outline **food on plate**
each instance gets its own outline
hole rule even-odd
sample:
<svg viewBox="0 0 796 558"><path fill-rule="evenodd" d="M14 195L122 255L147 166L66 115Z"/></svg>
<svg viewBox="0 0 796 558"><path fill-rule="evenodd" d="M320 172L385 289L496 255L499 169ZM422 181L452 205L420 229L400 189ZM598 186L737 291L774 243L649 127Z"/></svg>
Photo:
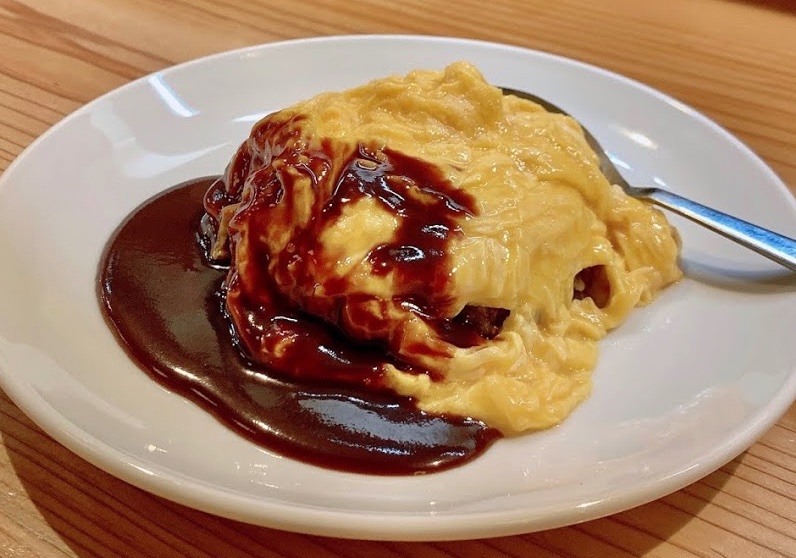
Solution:
<svg viewBox="0 0 796 558"><path fill-rule="evenodd" d="M633 307L650 302L657 292L679 278L677 238L661 213L609 184L599 171L597 159L573 118L547 112L532 102L507 95L487 83L473 65L457 62L441 72L424 71L378 80L348 91L325 93L270 115L256 125L219 182L209 191L206 204L213 231L212 258L230 262L225 305L242 347L251 359L290 375L332 380L351 372L313 369L296 362L306 349L303 336L279 317L286 311L312 317L357 343L378 343L389 356L376 370L361 372L364 383L382 382L400 394L412 396L423 410L474 417L508 434L548 427L561 421L588 393L599 339L624 319Z"/></svg>
<svg viewBox="0 0 796 558"><path fill-rule="evenodd" d="M562 421L589 394L598 341L623 321L634 307L649 303L663 288L679 279L677 235L661 213L607 182L576 121L491 87L474 66L462 61L439 71L421 71L385 78L346 91L325 93L270 114L255 125L220 178L194 180L154 197L135 211L111 238L100 266L99 295L109 324L134 361L169 388L192 399L239 433L268 448L316 465L368 473L407 474L440 470L465 463L483 452L497 437L546 428Z"/></svg>

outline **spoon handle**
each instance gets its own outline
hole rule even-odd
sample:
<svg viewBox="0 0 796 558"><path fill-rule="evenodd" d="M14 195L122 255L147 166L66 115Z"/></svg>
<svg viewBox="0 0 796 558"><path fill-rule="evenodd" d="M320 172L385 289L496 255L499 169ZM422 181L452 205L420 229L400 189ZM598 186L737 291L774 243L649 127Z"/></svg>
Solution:
<svg viewBox="0 0 796 558"><path fill-rule="evenodd" d="M796 240L774 232L726 214L670 192L656 188L651 188L644 191L644 197L659 205L702 225L796 272Z"/></svg>

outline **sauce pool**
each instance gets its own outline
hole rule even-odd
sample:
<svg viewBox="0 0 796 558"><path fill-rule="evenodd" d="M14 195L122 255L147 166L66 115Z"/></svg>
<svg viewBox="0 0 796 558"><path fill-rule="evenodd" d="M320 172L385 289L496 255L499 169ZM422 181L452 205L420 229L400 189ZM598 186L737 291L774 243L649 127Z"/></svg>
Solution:
<svg viewBox="0 0 796 558"><path fill-rule="evenodd" d="M413 474L437 471L460 465L480 455L500 434L478 421L459 417L435 416L416 409L412 401L385 391L370 390L354 385L334 385L320 381L299 382L286 379L263 366L248 361L235 344L220 291L227 270L207 263L199 234L204 196L216 178L206 178L183 183L154 197L133 212L109 241L99 269L98 292L105 319L126 351L141 368L167 388L195 402L227 426L257 444L301 461L333 469L372 474ZM307 356L314 366L326 366L320 357L325 351L315 349L315 360ZM323 377L322 369L311 377Z"/></svg>

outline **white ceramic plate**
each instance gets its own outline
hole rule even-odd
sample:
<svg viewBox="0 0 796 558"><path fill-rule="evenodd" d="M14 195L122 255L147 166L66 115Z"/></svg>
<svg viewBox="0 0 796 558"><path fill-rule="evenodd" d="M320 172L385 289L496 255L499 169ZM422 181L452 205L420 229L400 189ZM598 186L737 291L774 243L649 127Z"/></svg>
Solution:
<svg viewBox="0 0 796 558"><path fill-rule="evenodd" d="M0 180L0 380L11 398L50 435L91 462L133 484L173 500L220 515L283 529L347 537L395 539L452 539L514 534L587 520L644 503L691 483L741 453L786 410L796 394L796 287L776 266L717 237L675 219L682 232L687 278L606 338L594 377L594 394L561 427L496 444L482 457L458 469L423 477L370 477L315 468L260 449L231 433L194 405L164 390L127 359L103 321L95 297L95 271L106 239L128 212L154 193L189 178L219 173L254 121L262 115L320 91L357 85L370 79L415 68L439 68L460 58L475 62L493 83L534 92L572 112L601 140L634 183L661 185L790 235L796 235L796 204L779 179L739 141L692 109L643 85L594 67L542 53L501 45L441 38L359 36L269 44L191 62L136 81L85 106L46 133L15 161Z"/></svg>

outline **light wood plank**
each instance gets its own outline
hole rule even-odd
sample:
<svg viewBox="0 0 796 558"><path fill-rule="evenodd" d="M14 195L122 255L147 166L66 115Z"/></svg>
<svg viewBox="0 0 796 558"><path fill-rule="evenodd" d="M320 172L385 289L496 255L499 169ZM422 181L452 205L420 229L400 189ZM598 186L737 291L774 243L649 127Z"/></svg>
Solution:
<svg viewBox="0 0 796 558"><path fill-rule="evenodd" d="M358 0L316 0L300 3L290 0L0 0L0 171L40 134L86 102L134 79L173 64L225 50L277 40L344 33L413 33L457 36L496 41L549 51L617 71L661 90L697 108L734 133L764 159L796 194L796 4L788 0L669 0L651 3L634 0L521 0L444 2L437 0ZM430 543L390 543L338 540L281 532L222 519L166 501L127 485L89 464L47 437L0 391L0 556L15 558L195 557L272 558L385 556L391 558L638 557L796 557L796 404L749 450L714 473L679 492L626 512L580 525L533 534L489 540Z"/></svg>

